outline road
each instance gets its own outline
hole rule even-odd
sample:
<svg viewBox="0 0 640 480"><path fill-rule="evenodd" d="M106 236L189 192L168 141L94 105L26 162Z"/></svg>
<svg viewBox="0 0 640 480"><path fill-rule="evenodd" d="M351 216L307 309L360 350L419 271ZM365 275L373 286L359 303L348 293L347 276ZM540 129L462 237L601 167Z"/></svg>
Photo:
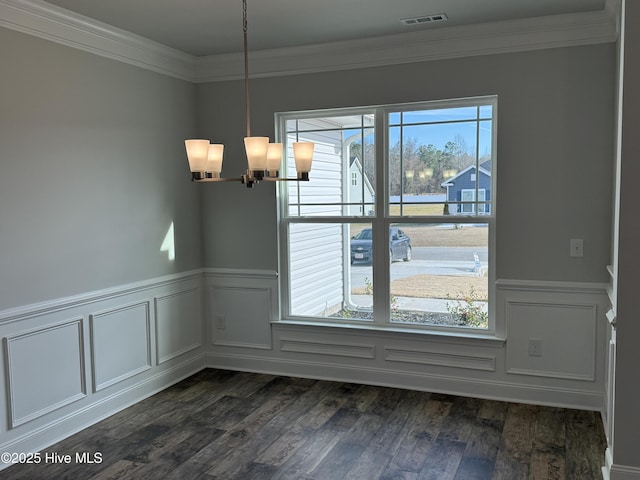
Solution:
<svg viewBox="0 0 640 480"><path fill-rule="evenodd" d="M412 251L412 260L408 262L394 262L391 266L391 280L422 274L441 275L476 275L475 268L474 252L477 252L481 267L487 267L488 255L486 248L484 250L471 247L414 247ZM351 265L351 284L352 288L365 286L365 278L372 281L372 268L371 264L358 263Z"/></svg>

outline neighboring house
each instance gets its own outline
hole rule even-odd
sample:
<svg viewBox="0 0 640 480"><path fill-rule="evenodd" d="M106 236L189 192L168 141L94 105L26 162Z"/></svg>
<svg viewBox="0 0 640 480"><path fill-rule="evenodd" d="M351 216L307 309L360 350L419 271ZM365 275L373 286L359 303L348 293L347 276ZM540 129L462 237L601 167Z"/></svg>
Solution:
<svg viewBox="0 0 640 480"><path fill-rule="evenodd" d="M475 164L464 169L453 177L442 183L441 186L447 190L446 199L449 204L449 213L453 215L461 215L474 213L475 205L469 204L451 203L454 202L471 202L475 200L477 182L478 201L490 201L491 197L491 160L487 160L479 165L479 178L478 178ZM479 213L490 213L490 204L479 206Z"/></svg>
<svg viewBox="0 0 640 480"><path fill-rule="evenodd" d="M350 208L350 215L368 215L373 208L372 206L366 207L369 211L363 213L363 205L369 204L373 204L374 200L374 189L366 175L364 175L361 161L355 156L350 157L349 186L349 197L348 201L351 203L360 203L360 205L352 205Z"/></svg>

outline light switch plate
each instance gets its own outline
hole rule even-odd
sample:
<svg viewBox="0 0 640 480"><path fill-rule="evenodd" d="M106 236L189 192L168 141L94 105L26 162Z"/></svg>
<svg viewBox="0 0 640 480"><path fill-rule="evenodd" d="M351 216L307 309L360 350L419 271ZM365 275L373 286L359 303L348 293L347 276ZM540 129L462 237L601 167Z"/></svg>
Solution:
<svg viewBox="0 0 640 480"><path fill-rule="evenodd" d="M583 257L584 253L583 244L583 239L571 239L570 242L570 256L573 257Z"/></svg>

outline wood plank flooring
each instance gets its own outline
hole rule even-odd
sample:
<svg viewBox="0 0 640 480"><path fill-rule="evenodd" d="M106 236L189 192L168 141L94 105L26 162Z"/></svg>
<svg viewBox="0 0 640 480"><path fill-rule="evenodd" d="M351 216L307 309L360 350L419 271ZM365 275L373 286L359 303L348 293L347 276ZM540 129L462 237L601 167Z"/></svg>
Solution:
<svg viewBox="0 0 640 480"><path fill-rule="evenodd" d="M119 479L245 480L263 479L320 480L370 480L577 479L582 480L599 479L605 444L599 413L501 402L372 386L207 369L41 452L43 462L38 465L16 465L0 472L0 478L7 480L96 480ZM70 464L44 462L46 453L73 456ZM101 454L102 462L91 464L76 462L76 454L86 454L93 459L95 452Z"/></svg>

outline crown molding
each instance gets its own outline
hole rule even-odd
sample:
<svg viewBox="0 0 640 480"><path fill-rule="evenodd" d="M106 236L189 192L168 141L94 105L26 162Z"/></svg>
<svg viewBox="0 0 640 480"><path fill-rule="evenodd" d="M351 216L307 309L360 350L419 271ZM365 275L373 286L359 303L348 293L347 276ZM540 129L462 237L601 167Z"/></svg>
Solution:
<svg viewBox="0 0 640 480"><path fill-rule="evenodd" d="M250 51L251 77L269 77L371 67L491 54L518 52L561 47L614 42L617 38L616 25L616 9L610 7L616 0L607 0L607 7L601 11L549 16L420 31L403 34L299 47ZM244 67L242 53L196 57L39 0L0 0L0 25L5 27L166 75L198 83L243 79Z"/></svg>
<svg viewBox="0 0 640 480"><path fill-rule="evenodd" d="M562 47L616 42L616 22L614 16L606 9L601 11L540 17L420 31L411 33L307 46L255 51L250 52L251 77L269 77L363 68L492 54L508 53ZM227 54L200 57L196 71L195 82L206 82L230 80L243 78L243 58L241 54Z"/></svg>
<svg viewBox="0 0 640 480"><path fill-rule="evenodd" d="M40 0L0 0L0 26L38 37L81 50L170 76L190 81L194 80L197 58L150 40L47 3Z"/></svg>

